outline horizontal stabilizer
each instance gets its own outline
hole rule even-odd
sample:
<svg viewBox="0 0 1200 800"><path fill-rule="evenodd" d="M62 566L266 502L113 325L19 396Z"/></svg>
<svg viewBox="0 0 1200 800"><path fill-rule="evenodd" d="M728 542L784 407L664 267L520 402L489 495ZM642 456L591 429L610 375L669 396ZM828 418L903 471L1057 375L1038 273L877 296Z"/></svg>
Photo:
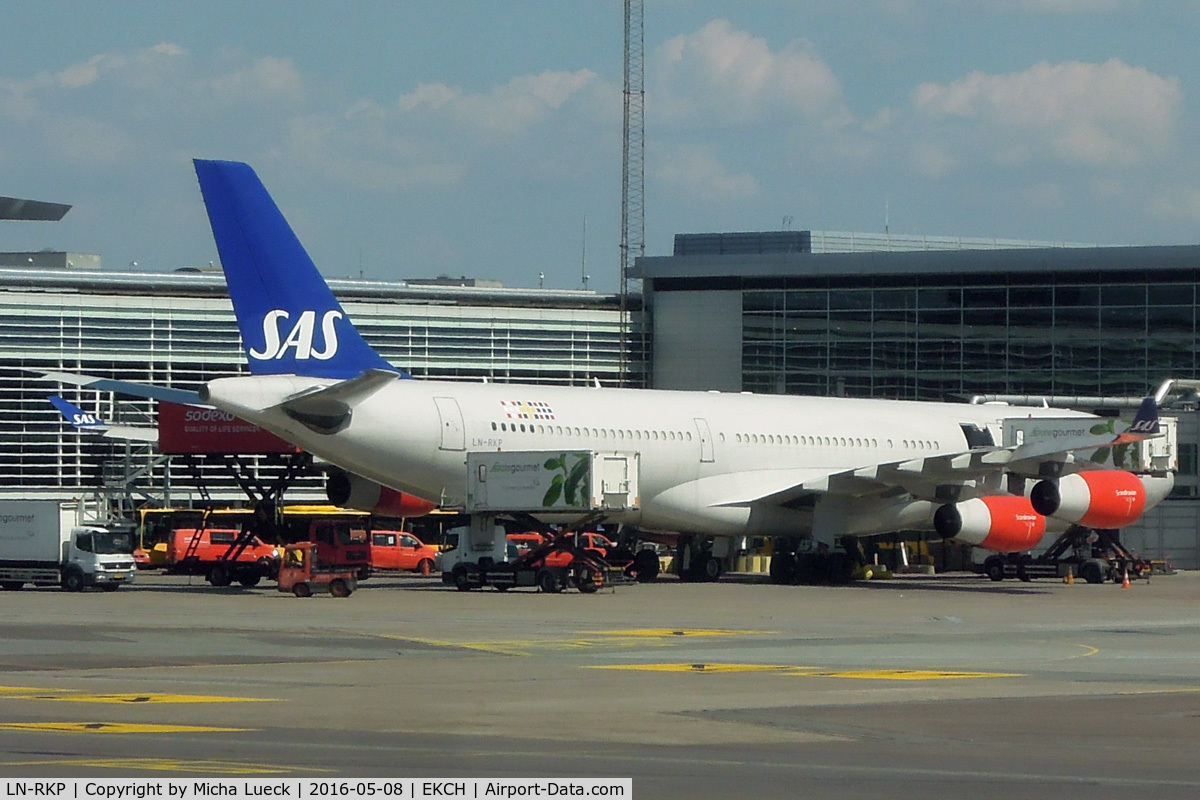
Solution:
<svg viewBox="0 0 1200 800"><path fill-rule="evenodd" d="M205 405L196 392L191 391L102 378L94 376L56 372L45 372L37 371L40 377L48 381L80 386L81 387L136 397L168 401L186 405Z"/></svg>

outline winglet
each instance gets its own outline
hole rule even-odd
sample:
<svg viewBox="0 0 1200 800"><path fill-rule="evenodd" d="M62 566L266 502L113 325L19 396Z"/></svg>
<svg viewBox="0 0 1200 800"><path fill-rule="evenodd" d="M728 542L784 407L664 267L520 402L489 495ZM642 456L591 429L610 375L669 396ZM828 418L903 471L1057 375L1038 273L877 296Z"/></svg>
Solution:
<svg viewBox="0 0 1200 800"><path fill-rule="evenodd" d="M194 164L252 374L294 374L314 377L348 379L372 368L398 372L361 338L256 173L245 163L196 159Z"/></svg>

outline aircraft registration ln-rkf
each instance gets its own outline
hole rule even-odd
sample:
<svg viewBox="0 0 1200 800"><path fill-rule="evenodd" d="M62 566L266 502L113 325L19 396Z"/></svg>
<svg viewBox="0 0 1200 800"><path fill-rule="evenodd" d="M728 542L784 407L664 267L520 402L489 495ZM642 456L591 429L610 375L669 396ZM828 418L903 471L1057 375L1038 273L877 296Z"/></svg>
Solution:
<svg viewBox="0 0 1200 800"><path fill-rule="evenodd" d="M1080 453L1158 436L1157 405L1147 397L1130 428L1121 433L1095 415L1050 408L684 391L452 382L413 379L373 351L353 326L255 172L245 163L197 160L195 166L252 374L212 380L198 393L202 401L251 421L342 469L334 500L368 510L390 492L405 492L451 508L464 505L467 453L483 451L615 451L636 453L640 464L637 502L604 518L640 531L690 536L685 569L693 579L717 578L722 568L719 557L738 536L774 538L773 576L786 581L802 566L808 577L841 570L847 556L832 549L841 539L904 530L932 530L949 539L1004 553L1030 550L1050 530L1075 525L1101 529L1123 528L1165 497L1173 486L1173 473L1137 474L1086 461Z"/></svg>

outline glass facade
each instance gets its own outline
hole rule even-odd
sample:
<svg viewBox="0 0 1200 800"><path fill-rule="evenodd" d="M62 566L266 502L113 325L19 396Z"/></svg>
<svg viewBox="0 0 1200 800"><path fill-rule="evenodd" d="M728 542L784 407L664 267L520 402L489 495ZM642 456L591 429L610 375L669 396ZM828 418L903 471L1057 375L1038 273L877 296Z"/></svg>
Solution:
<svg viewBox="0 0 1200 800"><path fill-rule="evenodd" d="M742 389L754 392L915 399L934 399L977 394L1038 394L1062 396L1142 396L1167 377L1192 378L1196 373L1197 327L1196 270L1135 270L1119 272L869 275L830 277L743 278Z"/></svg>

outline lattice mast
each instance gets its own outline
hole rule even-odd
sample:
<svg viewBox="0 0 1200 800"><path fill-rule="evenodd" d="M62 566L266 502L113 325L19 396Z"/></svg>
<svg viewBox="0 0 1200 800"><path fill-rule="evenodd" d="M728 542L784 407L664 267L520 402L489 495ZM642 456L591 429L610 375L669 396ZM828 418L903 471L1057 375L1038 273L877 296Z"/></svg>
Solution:
<svg viewBox="0 0 1200 800"><path fill-rule="evenodd" d="M638 257L645 253L644 172L644 12L642 0L625 0L623 123L622 226L620 252L620 357L619 372L622 385L629 385L630 337L630 274Z"/></svg>

